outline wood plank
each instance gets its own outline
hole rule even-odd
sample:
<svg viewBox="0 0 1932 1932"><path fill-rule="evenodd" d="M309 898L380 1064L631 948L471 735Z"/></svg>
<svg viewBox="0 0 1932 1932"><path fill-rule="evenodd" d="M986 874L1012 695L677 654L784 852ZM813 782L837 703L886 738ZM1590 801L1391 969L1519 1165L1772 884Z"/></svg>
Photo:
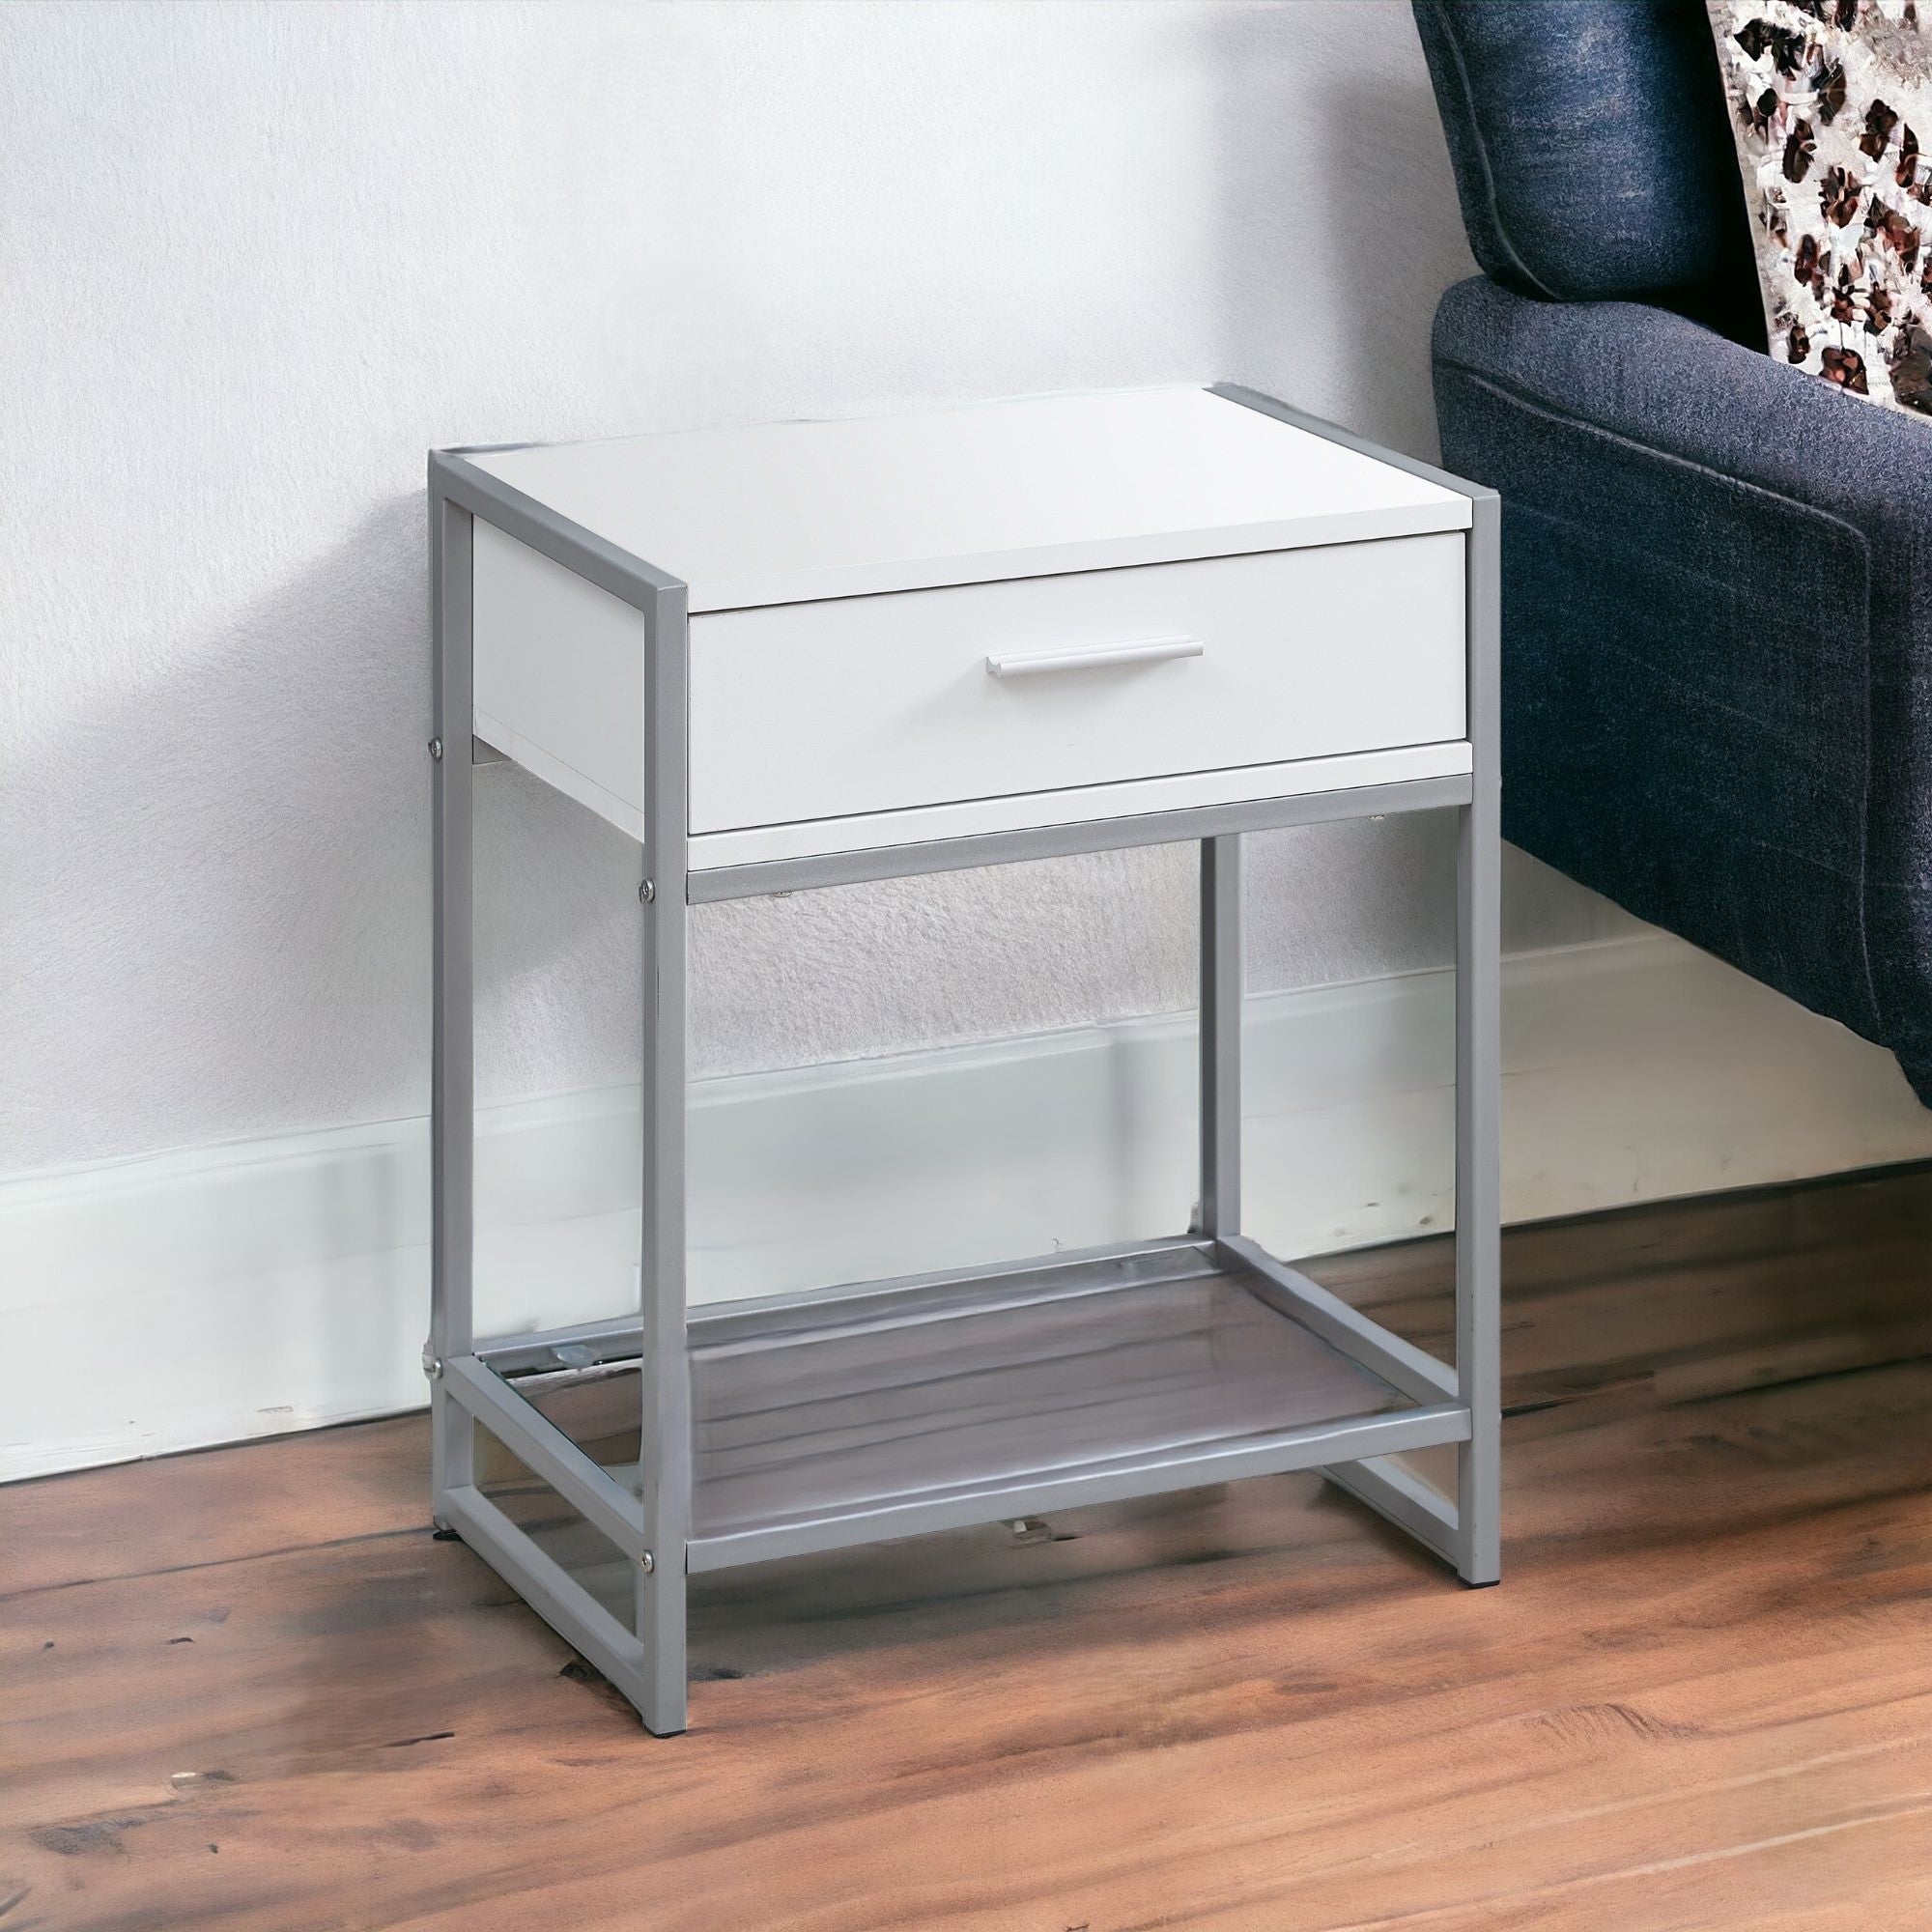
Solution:
<svg viewBox="0 0 1932 1932"><path fill-rule="evenodd" d="M1932 1921L1932 1379L1916 1322L1932 1278L1932 1174L1906 1171L1849 1182L1661 1207L1512 1234L1507 1242L1507 1572L1501 1589L1468 1593L1371 1515L1309 1478L1286 1478L1067 1515L1041 1543L980 1530L700 1578L694 1597L693 1734L657 1743L467 1550L422 1532L425 1435L414 1417L0 1491L0 1927L138 1928L506 1927L1096 1932L1179 1924L1223 1932L1501 1932L1558 1924L1583 1932L1899 1932ZM1421 1245L1324 1264L1323 1278L1420 1342L1443 1328L1439 1257Z"/></svg>

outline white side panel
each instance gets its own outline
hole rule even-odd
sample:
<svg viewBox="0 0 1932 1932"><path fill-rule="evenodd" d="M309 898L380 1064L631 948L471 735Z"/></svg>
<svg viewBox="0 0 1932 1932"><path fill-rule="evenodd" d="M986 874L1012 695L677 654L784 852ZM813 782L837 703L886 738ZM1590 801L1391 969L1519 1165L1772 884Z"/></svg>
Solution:
<svg viewBox="0 0 1932 1932"><path fill-rule="evenodd" d="M474 700L477 735L614 822L612 805L641 822L645 721L643 668L644 619L638 611L477 518L474 547Z"/></svg>
<svg viewBox="0 0 1932 1932"><path fill-rule="evenodd" d="M1022 829L1391 783L1468 773L1472 767L1469 744L1458 741L1280 764L1262 765L911 809L903 810L758 827L695 837L688 847L692 871Z"/></svg>
<svg viewBox="0 0 1932 1932"><path fill-rule="evenodd" d="M479 708L473 717L476 737L539 779L641 842L644 823L642 810L604 787Z"/></svg>
<svg viewBox="0 0 1932 1932"><path fill-rule="evenodd" d="M479 452L470 460L591 530L688 582L693 613L1466 528L1471 518L1466 497L1197 387L1028 398L875 418L786 423Z"/></svg>
<svg viewBox="0 0 1932 1932"><path fill-rule="evenodd" d="M702 833L1457 740L1464 735L1463 536L1445 534L707 614L692 620L691 824ZM1201 655L1007 678L988 673L989 655L1085 651L1179 637L1200 641Z"/></svg>

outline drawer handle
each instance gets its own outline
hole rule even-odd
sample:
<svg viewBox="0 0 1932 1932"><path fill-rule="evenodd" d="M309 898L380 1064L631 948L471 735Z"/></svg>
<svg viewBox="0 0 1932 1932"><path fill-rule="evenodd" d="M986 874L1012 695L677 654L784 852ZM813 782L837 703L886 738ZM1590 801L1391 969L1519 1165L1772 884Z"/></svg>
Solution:
<svg viewBox="0 0 1932 1932"><path fill-rule="evenodd" d="M990 655L984 660L988 673L1002 679L1062 671L1161 662L1204 656L1205 644L1192 638L1179 637L1089 649L1021 654Z"/></svg>

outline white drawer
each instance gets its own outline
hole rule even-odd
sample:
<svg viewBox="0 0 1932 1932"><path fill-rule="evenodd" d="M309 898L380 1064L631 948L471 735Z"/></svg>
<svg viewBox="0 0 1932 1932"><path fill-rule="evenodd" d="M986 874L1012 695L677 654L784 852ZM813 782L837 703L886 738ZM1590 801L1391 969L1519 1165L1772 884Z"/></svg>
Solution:
<svg viewBox="0 0 1932 1932"><path fill-rule="evenodd" d="M1455 532L706 613L690 620L690 825L696 834L1461 739L1465 733L1463 535ZM1117 659L1121 647L1149 647L1141 657Z"/></svg>

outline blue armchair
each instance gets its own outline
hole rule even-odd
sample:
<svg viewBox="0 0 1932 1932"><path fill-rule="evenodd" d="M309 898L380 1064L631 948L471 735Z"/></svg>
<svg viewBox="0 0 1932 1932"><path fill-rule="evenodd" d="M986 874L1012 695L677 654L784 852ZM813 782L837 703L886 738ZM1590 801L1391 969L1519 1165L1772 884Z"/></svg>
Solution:
<svg viewBox="0 0 1932 1932"><path fill-rule="evenodd" d="M1445 465L1498 489L1504 500L1504 835L1565 872L1895 1052L1921 1100L1932 1105L1932 424L1872 406L1767 356L1724 95L1698 0L1413 0L1474 252L1484 273L1446 294L1434 326L1434 376Z"/></svg>

